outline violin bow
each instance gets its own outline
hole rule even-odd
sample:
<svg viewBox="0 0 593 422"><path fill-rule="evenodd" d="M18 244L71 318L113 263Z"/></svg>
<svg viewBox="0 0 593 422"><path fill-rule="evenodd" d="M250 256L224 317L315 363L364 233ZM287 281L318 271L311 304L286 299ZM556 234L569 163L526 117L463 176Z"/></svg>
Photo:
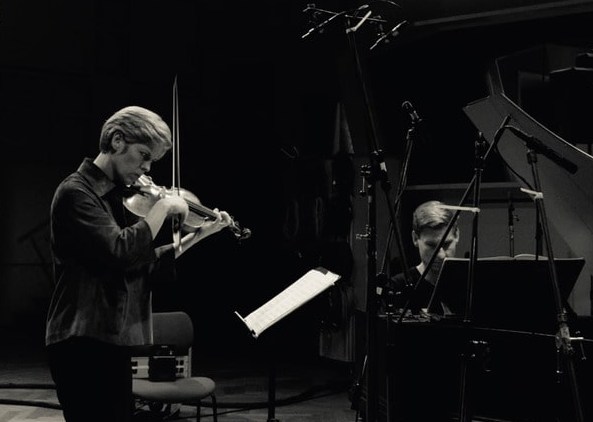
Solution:
<svg viewBox="0 0 593 422"><path fill-rule="evenodd" d="M177 74L174 79L173 88L172 123L172 190L180 196L180 171L179 124L178 88L177 79ZM176 215L173 219L173 240L174 248L181 253L182 249L180 234L180 217Z"/></svg>

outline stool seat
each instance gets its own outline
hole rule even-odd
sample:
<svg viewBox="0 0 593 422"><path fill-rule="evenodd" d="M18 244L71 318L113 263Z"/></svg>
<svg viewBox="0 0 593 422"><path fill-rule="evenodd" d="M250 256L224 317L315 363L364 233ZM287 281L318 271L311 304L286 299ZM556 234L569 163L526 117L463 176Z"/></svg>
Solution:
<svg viewBox="0 0 593 422"><path fill-rule="evenodd" d="M133 395L149 401L152 400L167 403L190 403L199 401L204 398L209 396L215 391L215 383L212 379L205 377L191 377L187 378L180 378L174 381L154 382L147 379L133 379Z"/></svg>

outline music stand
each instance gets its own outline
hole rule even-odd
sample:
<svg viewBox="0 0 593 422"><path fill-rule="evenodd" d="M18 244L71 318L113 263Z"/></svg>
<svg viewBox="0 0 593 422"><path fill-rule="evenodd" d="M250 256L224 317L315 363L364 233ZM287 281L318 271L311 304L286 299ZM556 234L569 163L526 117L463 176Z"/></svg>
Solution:
<svg viewBox="0 0 593 422"><path fill-rule="evenodd" d="M242 321L255 340L266 330L333 285L342 277L321 266L308 271L297 280L291 284L282 291L245 317L235 311L236 316ZM270 369L268 393L268 417L267 422L278 422L275 416L276 386L275 380L276 376L275 360L273 356L269 356Z"/></svg>
<svg viewBox="0 0 593 422"><path fill-rule="evenodd" d="M472 318L473 326L480 327L514 330L553 334L557 329L557 322L554 310L554 300L548 268L547 258L526 255L514 257L500 257L478 258L476 266L476 275L474 289L474 304ZM442 315L443 319L462 320L464 313L466 297L465 293L469 259L465 258L445 258L428 306L428 313ZM562 300L565 304L585 263L584 258L555 258Z"/></svg>

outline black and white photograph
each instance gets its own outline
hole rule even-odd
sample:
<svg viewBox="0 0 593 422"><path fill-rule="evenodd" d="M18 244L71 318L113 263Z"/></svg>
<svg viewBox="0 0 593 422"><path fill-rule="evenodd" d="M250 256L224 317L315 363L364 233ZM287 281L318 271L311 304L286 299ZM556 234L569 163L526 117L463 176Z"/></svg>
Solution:
<svg viewBox="0 0 593 422"><path fill-rule="evenodd" d="M4 0L0 5L0 171L6 195L0 204L0 422L593 422L593 128L593 0L346 0L294 1L102 0L78 1Z"/></svg>

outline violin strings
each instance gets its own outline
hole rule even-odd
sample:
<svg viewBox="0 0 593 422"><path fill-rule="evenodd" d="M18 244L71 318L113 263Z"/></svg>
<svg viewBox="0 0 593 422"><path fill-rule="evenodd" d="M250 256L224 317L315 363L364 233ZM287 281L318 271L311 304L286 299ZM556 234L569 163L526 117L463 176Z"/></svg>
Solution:
<svg viewBox="0 0 593 422"><path fill-rule="evenodd" d="M215 218L216 218L216 216L213 211L206 207L200 204L194 202L190 200L185 199L185 200L189 207L191 211L193 211L197 213L198 214L203 214L208 217ZM232 221L230 226L228 227L232 230L237 229L236 225L234 221Z"/></svg>
<svg viewBox="0 0 593 422"><path fill-rule="evenodd" d="M186 201L191 211L198 213L204 214L209 217L216 217L216 215L211 210L206 207L202 206L202 205L186 199Z"/></svg>

